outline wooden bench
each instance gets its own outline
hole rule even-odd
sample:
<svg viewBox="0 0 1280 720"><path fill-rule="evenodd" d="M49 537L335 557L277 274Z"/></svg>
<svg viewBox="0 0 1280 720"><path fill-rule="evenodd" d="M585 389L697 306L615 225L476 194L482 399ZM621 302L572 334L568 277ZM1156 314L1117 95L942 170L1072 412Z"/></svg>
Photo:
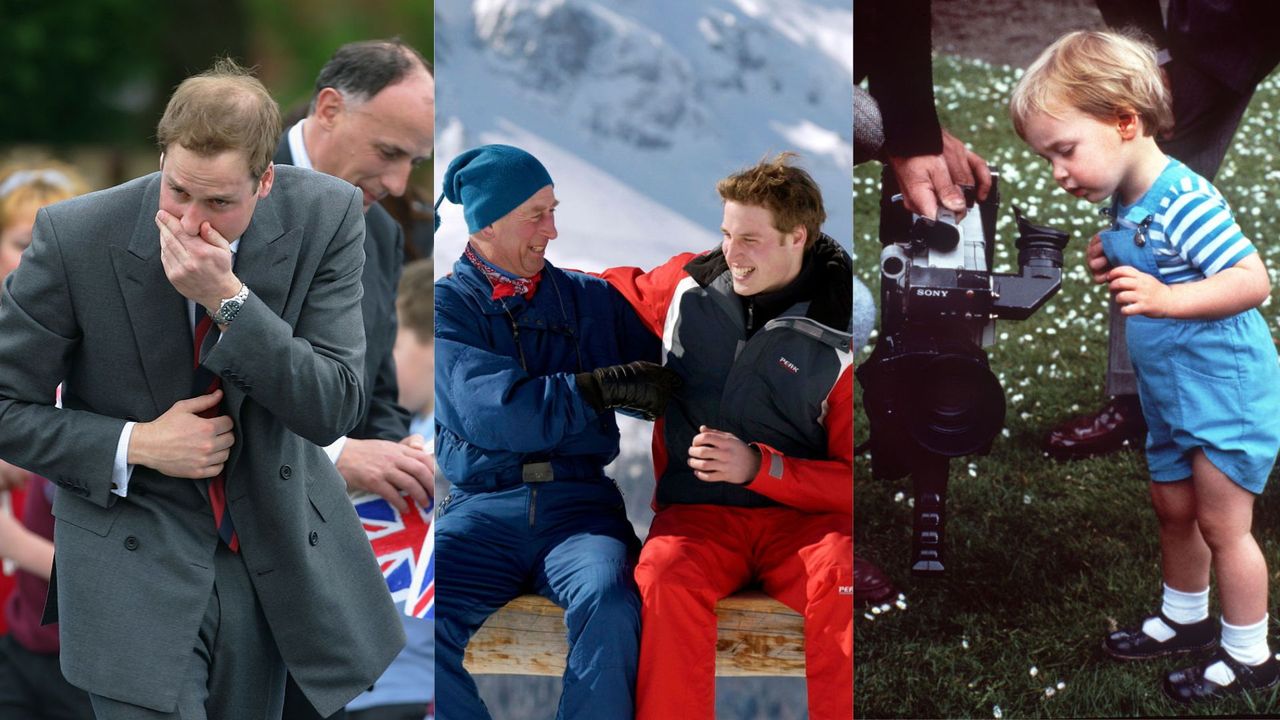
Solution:
<svg viewBox="0 0 1280 720"><path fill-rule="evenodd" d="M800 614L760 592L745 592L724 599L717 605L718 629L716 670L718 676L804 676L803 623ZM511 674L560 676L564 671L567 652L563 611L549 600L537 595L525 595L513 600L491 617L470 641L464 664L474 674Z"/></svg>

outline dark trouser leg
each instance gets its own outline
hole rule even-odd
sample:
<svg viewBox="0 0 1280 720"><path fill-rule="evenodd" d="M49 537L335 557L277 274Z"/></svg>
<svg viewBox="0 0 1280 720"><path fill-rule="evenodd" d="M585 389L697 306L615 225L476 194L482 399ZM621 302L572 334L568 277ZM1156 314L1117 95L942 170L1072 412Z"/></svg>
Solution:
<svg viewBox="0 0 1280 720"><path fill-rule="evenodd" d="M58 656L29 652L11 636L0 637L0 718L19 720L94 720L88 694L68 683L61 673Z"/></svg>
<svg viewBox="0 0 1280 720"><path fill-rule="evenodd" d="M280 720L346 720L347 716L345 710L340 710L327 718L322 718L302 692L291 674L287 678L282 716Z"/></svg>
<svg viewBox="0 0 1280 720"><path fill-rule="evenodd" d="M1136 396L1138 391L1136 375L1128 353L1125 316L1121 312L1113 297L1109 303L1109 330L1108 363L1106 379L1106 393L1111 396L1124 395Z"/></svg>

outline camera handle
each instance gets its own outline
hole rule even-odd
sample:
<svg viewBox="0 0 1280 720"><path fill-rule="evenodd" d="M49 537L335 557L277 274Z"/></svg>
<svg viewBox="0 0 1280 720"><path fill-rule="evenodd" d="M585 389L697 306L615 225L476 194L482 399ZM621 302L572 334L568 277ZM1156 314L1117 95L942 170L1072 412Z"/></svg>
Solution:
<svg viewBox="0 0 1280 720"><path fill-rule="evenodd" d="M914 510L911 569L912 575L920 577L941 577L945 574L944 555L944 539L946 504L946 492L950 461L948 457L921 449L919 453L914 454L910 472L913 482Z"/></svg>

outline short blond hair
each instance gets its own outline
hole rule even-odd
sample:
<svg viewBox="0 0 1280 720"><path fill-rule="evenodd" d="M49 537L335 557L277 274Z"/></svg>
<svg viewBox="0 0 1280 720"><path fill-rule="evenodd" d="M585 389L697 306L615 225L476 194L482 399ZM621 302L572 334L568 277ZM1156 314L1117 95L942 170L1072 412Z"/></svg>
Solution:
<svg viewBox="0 0 1280 720"><path fill-rule="evenodd" d="M218 59L210 70L184 80L175 90L157 127L157 143L163 152L174 142L202 157L208 157L230 150L245 152L251 177L259 180L272 159L282 132L282 124L278 105L258 79L230 59Z"/></svg>
<svg viewBox="0 0 1280 720"><path fill-rule="evenodd" d="M1010 102L1010 113L1016 132L1025 139L1025 127L1030 117L1038 113L1053 114L1055 105L1064 104L1101 121L1109 121L1128 113L1135 113L1142 121L1144 135L1155 136L1174 126L1170 93L1163 82L1154 47L1139 36L1103 31L1076 31L1064 35L1042 52L1026 71L1013 90Z"/></svg>
<svg viewBox="0 0 1280 720"><path fill-rule="evenodd" d="M719 181L716 189L724 201L732 201L745 205L760 206L772 212L774 228L785 235L803 224L807 230L805 249L809 248L819 238L821 225L826 219L821 190L807 171L790 163L798 155L784 151L770 160L765 160Z"/></svg>
<svg viewBox="0 0 1280 720"><path fill-rule="evenodd" d="M23 216L28 216L34 210L87 192L88 184L73 167L57 161L46 160L31 162L13 162L0 167L0 230L7 229Z"/></svg>

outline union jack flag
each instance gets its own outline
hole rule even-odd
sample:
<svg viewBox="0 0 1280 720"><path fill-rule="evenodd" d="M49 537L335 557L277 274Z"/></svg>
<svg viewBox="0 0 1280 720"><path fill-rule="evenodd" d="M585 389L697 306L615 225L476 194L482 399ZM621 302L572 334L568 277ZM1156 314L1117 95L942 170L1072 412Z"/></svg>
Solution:
<svg viewBox="0 0 1280 720"><path fill-rule="evenodd" d="M352 496L352 501L377 558L393 600L404 603L406 615L434 618L434 569L432 519L432 507L420 507L409 497L404 498L409 506L408 512L402 514L386 500L372 493L358 493Z"/></svg>
<svg viewBox="0 0 1280 720"><path fill-rule="evenodd" d="M418 618L434 619L434 527L427 534L423 556L426 562L421 562L416 566L406 602L405 611L407 615Z"/></svg>

